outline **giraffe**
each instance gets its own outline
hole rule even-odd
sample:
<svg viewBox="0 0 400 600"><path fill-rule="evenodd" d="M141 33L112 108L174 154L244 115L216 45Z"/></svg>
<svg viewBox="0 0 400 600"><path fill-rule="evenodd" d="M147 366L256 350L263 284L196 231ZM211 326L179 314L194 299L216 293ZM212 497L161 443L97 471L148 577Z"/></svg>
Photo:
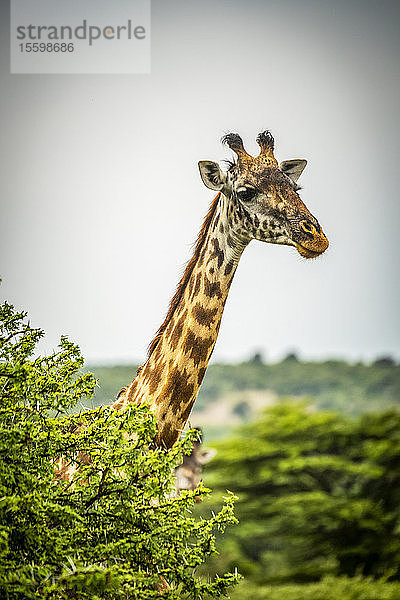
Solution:
<svg viewBox="0 0 400 600"><path fill-rule="evenodd" d="M169 448L176 442L190 414L216 342L227 296L242 253L252 239L294 247L301 256L308 259L321 255L327 248L329 243L318 222L305 205L299 195L298 179L308 162L304 159L286 160L279 164L274 155L274 139L270 131L263 131L256 137L261 152L253 158L246 150L238 133L229 133L221 139L236 155L236 160L231 162L225 173L216 162L205 160L199 162L200 175L206 187L216 192L197 239L192 257L189 261L170 304L165 318L149 347L147 359L130 385L122 389L113 405L116 410L124 410L130 402L138 403L147 402L155 415L157 426L156 444Z"/></svg>
<svg viewBox="0 0 400 600"><path fill-rule="evenodd" d="M201 428L195 427L194 429L198 431L198 437L194 442L190 454L183 454L183 459L181 464L175 468L175 495L179 497L181 490L186 490L195 491L201 481L203 466L206 464L216 455L216 449L206 449L202 448L203 434Z"/></svg>

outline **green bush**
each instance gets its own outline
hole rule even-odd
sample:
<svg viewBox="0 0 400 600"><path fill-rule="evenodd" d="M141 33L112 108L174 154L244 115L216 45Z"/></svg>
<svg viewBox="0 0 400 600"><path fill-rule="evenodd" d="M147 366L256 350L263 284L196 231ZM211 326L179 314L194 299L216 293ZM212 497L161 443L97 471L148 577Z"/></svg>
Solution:
<svg viewBox="0 0 400 600"><path fill-rule="evenodd" d="M173 487L173 468L181 459L182 450L191 444L192 435L168 452L154 447L155 421L145 406L133 406L121 413L106 407L70 416L67 412L84 398L90 397L96 384L93 375L79 373L83 361L77 347L63 337L58 351L47 357L34 357L34 348L44 332L31 328L24 313L16 313L6 302L0 309L0 597L8 600L45 599L144 599L159 598L159 588L165 579L171 587L162 594L165 599L216 597L222 595L237 576L226 574L207 583L196 576L196 569L215 549L214 531L234 522L231 494L219 513L206 521L193 518L191 511L197 497L207 494L205 487L173 499L168 495ZM78 470L72 481L63 482L55 477L56 463L61 456Z"/></svg>

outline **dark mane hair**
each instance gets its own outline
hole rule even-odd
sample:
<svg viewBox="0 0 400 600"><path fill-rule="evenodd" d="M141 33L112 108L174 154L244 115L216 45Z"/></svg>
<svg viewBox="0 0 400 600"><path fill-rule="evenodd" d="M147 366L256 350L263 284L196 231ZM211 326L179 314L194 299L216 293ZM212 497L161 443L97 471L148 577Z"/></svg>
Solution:
<svg viewBox="0 0 400 600"><path fill-rule="evenodd" d="M193 254L186 267L182 277L172 298L165 318L148 347L148 359L154 351L161 337L173 315L183 295L206 238L208 231L216 211L220 196L219 192L212 202L196 240Z"/></svg>

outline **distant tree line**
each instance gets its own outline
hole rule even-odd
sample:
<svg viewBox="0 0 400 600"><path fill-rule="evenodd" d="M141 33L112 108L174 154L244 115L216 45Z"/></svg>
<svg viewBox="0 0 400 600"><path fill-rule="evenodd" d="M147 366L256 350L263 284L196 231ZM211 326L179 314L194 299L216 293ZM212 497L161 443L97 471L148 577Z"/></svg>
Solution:
<svg viewBox="0 0 400 600"><path fill-rule="evenodd" d="M212 364L208 369L195 406L195 411L201 411L218 399L232 392L251 390L271 390L279 396L295 396L301 398L308 397L317 408L324 410L332 410L355 415L368 411L400 406L400 368L391 357L381 357L369 366L362 363L350 364L344 361L307 362L301 361L293 352L283 360L275 364L265 364L260 353L256 353L249 361L238 364ZM135 375L137 366L95 367L92 368L99 380L99 387L96 391L94 404L107 404L113 400L121 387L131 380ZM242 407L242 415L246 415L246 407Z"/></svg>

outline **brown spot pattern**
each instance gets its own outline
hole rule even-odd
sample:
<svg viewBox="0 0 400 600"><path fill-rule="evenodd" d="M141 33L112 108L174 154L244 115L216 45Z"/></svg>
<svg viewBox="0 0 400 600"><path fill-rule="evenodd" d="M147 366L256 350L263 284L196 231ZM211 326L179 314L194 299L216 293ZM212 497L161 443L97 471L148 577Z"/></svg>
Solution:
<svg viewBox="0 0 400 600"><path fill-rule="evenodd" d="M185 319L185 315L182 315L178 320L175 325L171 334L170 339L173 348L176 348L178 344L181 337L184 325Z"/></svg>
<svg viewBox="0 0 400 600"><path fill-rule="evenodd" d="M177 428L175 423L171 423L167 421L159 421L157 427L157 434L155 440L156 446L162 447L171 448L178 439L179 437L179 431Z"/></svg>
<svg viewBox="0 0 400 600"><path fill-rule="evenodd" d="M212 258L217 258L217 262L219 269L222 265L224 260L224 254L223 250L221 250L218 239L214 238L214 239L210 240L214 247L214 249L210 256Z"/></svg>
<svg viewBox="0 0 400 600"><path fill-rule="evenodd" d="M224 273L227 277L232 271L234 266L234 264L233 260L229 260L225 267Z"/></svg>
<svg viewBox="0 0 400 600"><path fill-rule="evenodd" d="M185 406L184 411L183 411L181 416L184 423L185 422L186 424L187 419L188 419L194 403L195 399L194 397L193 400Z"/></svg>
<svg viewBox="0 0 400 600"><path fill-rule="evenodd" d="M206 361L209 355L209 351L213 346L216 340L212 337L204 338L197 337L194 332L189 329L188 333L185 339L183 346L183 351L187 353L193 360L196 367L202 362Z"/></svg>
<svg viewBox="0 0 400 600"><path fill-rule="evenodd" d="M154 395L154 394L158 388L162 378L164 364L162 362L161 364L157 364L153 370L149 373L149 379L148 390L150 395Z"/></svg>
<svg viewBox="0 0 400 600"><path fill-rule="evenodd" d="M198 386L200 386L204 377L206 371L206 367L203 367L199 369L198 374L197 383L198 381Z"/></svg>
<svg viewBox="0 0 400 600"><path fill-rule="evenodd" d="M218 281L212 282L210 281L206 275L204 275L204 294L211 298L213 297L222 298L222 295L220 283Z"/></svg>
<svg viewBox="0 0 400 600"><path fill-rule="evenodd" d="M196 304L193 309L193 315L196 321L201 325L206 326L210 326L216 315L218 311L218 308L209 309L203 308L200 304Z"/></svg>
<svg viewBox="0 0 400 600"><path fill-rule="evenodd" d="M157 400L157 404L160 404L164 397L169 398L170 400L170 406L173 407L174 412L183 403L189 401L194 391L194 385L188 382L188 374L186 369L180 370L175 367L169 374L165 385L160 396Z"/></svg>

